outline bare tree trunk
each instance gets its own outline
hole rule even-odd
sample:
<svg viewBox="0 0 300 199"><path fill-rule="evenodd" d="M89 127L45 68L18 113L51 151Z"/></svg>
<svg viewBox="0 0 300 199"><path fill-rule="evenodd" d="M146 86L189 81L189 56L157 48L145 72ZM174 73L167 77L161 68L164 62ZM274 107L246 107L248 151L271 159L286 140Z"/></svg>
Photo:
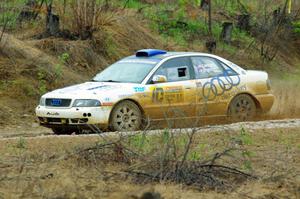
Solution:
<svg viewBox="0 0 300 199"><path fill-rule="evenodd" d="M2 39L7 26L9 20L6 20L2 29L0 33L0 43Z"/></svg>
<svg viewBox="0 0 300 199"><path fill-rule="evenodd" d="M233 27L233 23L229 22L224 22L223 25L222 33L221 34L221 38L224 42L228 44L231 43L231 38Z"/></svg>
<svg viewBox="0 0 300 199"><path fill-rule="evenodd" d="M60 32L60 20L59 16L52 13L52 3L51 1L49 5L47 5L47 10L46 27L46 33L50 35L51 36L57 36Z"/></svg>
<svg viewBox="0 0 300 199"><path fill-rule="evenodd" d="M215 39L213 38L212 27L212 5L211 1L213 0L207 0L208 6L209 4L208 11L208 24L209 38L206 42L206 46L207 50L211 53L213 53L214 50L215 52L216 47L217 47Z"/></svg>
<svg viewBox="0 0 300 199"><path fill-rule="evenodd" d="M211 7L212 3L211 5L211 0L208 0L209 6L208 14L209 22L208 21L209 33L210 37L212 37L212 23L211 14L212 8Z"/></svg>
<svg viewBox="0 0 300 199"><path fill-rule="evenodd" d="M209 2L208 1L210 0L201 0L200 7L200 8L204 10L208 10L209 8Z"/></svg>

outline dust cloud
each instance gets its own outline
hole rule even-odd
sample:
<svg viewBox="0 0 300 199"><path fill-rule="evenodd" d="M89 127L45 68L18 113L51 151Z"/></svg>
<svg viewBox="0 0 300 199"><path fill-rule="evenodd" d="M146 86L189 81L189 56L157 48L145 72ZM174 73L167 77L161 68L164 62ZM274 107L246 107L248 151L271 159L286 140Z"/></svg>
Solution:
<svg viewBox="0 0 300 199"><path fill-rule="evenodd" d="M278 79L272 81L272 91L275 96L275 101L273 106L271 110L267 116L271 119L280 119L299 118L300 116L300 81L294 80L278 80Z"/></svg>

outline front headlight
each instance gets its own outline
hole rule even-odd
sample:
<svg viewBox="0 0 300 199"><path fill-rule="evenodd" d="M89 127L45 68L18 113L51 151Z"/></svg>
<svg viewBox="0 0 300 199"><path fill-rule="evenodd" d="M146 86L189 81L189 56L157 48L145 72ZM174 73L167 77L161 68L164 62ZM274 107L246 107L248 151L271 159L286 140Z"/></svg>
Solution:
<svg viewBox="0 0 300 199"><path fill-rule="evenodd" d="M46 102L45 98L41 97L40 100L39 105L41 106L45 106L45 100Z"/></svg>
<svg viewBox="0 0 300 199"><path fill-rule="evenodd" d="M78 99L74 101L73 106L74 107L96 107L101 106L101 104L99 100L85 99Z"/></svg>

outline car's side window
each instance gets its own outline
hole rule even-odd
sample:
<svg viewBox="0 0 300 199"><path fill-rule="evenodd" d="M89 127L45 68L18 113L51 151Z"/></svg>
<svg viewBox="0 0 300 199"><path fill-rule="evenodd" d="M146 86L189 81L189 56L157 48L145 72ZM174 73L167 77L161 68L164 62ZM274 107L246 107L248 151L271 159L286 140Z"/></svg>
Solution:
<svg viewBox="0 0 300 199"><path fill-rule="evenodd" d="M155 73L154 75L163 75L167 77L167 81L170 82L180 81L187 80L191 79L192 74L191 67L191 63L188 57L180 57L178 58L174 58L163 63L160 67Z"/></svg>
<svg viewBox="0 0 300 199"><path fill-rule="evenodd" d="M197 79L201 79L208 78L224 74L224 69L218 62L218 61L213 58L207 57L202 57L198 56L200 57L191 57L192 62L195 72L196 77Z"/></svg>
<svg viewBox="0 0 300 199"><path fill-rule="evenodd" d="M225 70L225 74L229 76L239 75L238 74L237 72L236 72L231 68L227 65L220 61L219 63L220 63Z"/></svg>

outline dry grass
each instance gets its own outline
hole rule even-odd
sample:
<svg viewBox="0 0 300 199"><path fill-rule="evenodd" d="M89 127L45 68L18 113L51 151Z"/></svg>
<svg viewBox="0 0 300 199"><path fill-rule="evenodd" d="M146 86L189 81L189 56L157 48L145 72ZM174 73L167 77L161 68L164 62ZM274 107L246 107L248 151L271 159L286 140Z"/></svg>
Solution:
<svg viewBox="0 0 300 199"><path fill-rule="evenodd" d="M91 147L102 139L96 136L74 137L49 137L34 139L23 139L19 138L6 140L0 140L0 196L4 198L87 198L93 198L122 199L139 197L146 191L155 191L160 193L165 199L184 198L272 198L299 198L300 178L299 180L300 156L300 129L293 129L287 130L280 129L276 130L263 130L250 132L252 143L247 144L246 149L253 153L251 157L252 171L255 175L260 176L259 180L245 182L232 191L221 191L208 190L201 192L183 185L162 182L160 183L137 184L121 172L130 167L127 163L106 160L87 158L93 156L92 150L89 156L76 155L78 151ZM202 146L200 152L204 159L224 149L230 143L239 136L240 132L222 132L196 134L195 146ZM235 163L226 158L221 162L231 164Z"/></svg>

